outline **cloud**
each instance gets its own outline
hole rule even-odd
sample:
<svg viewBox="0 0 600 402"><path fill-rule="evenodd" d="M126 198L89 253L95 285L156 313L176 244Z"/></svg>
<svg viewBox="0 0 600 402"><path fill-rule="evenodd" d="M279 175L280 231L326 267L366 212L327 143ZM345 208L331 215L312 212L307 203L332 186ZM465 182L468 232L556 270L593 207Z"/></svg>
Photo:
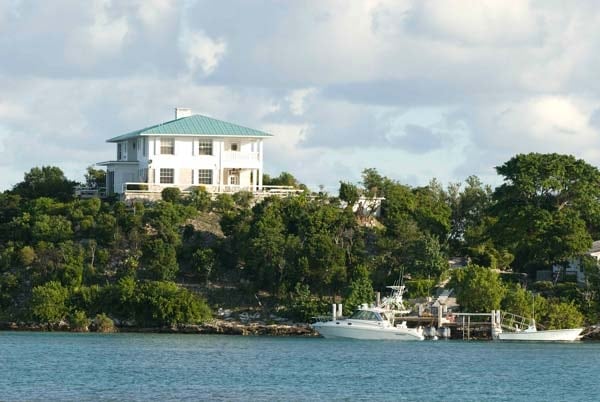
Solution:
<svg viewBox="0 0 600 402"><path fill-rule="evenodd" d="M219 63L226 52L227 46L225 40L221 39L213 39L209 37L202 31L190 31L185 29L179 38L179 46L185 57L188 68L192 74L200 69L205 75L209 75L214 72Z"/></svg>
<svg viewBox="0 0 600 402"><path fill-rule="evenodd" d="M428 128L413 124L405 125L404 132L402 135L393 137L390 141L390 143L399 147L407 151L419 154L429 152L433 150L441 148L441 139L439 134Z"/></svg>
<svg viewBox="0 0 600 402"><path fill-rule="evenodd" d="M452 0L450 1L424 2L415 2L408 14L406 21L407 28L414 33L427 36L442 41L452 41L462 46L502 46L529 45L538 43L542 35L538 21L538 16L530 7L528 2L501 1L491 0Z"/></svg>
<svg viewBox="0 0 600 402"><path fill-rule="evenodd" d="M300 116L305 114L306 108L305 104L308 98L309 98L317 92L315 88L305 88L301 89L294 90L284 99L289 102L289 109L292 114L296 116Z"/></svg>
<svg viewBox="0 0 600 402"><path fill-rule="evenodd" d="M193 111L276 134L266 145L266 166L270 173L288 170L306 183L336 188L339 180L357 181L364 167L374 167L393 178L423 185L432 177L454 182L474 173L491 183L496 178L493 168L519 152L565 152L600 165L600 84L595 74L600 68L600 15L593 2L562 3L546 2L371 0L312 2L183 1L151 0L73 2L66 0L39 3L0 0L0 135L4 188L22 179L22 173L39 164L64 166L74 178L82 175L86 165L113 157L114 148L106 138L172 118L174 106L192 107Z"/></svg>
<svg viewBox="0 0 600 402"><path fill-rule="evenodd" d="M93 3L94 13L94 23L88 28L89 41L93 47L94 51L106 52L107 51L118 52L128 31L128 22L126 16L120 16L116 18L112 17L109 13L109 9L112 3L110 0L97 0Z"/></svg>
<svg viewBox="0 0 600 402"><path fill-rule="evenodd" d="M173 13L177 3L175 3L169 0L139 0L135 6L136 8L137 14L145 26L154 29L159 29L164 26L164 21Z"/></svg>
<svg viewBox="0 0 600 402"><path fill-rule="evenodd" d="M596 165L600 165L600 128L593 125L595 109L598 101L583 97L548 95L527 98L511 102L491 103L472 108L462 114L458 113L452 117L456 123L460 121L468 127L469 137L467 148L468 157L457 169L457 174L480 174L489 182L495 181L493 167L500 165L518 153L527 153L531 152L572 154Z"/></svg>

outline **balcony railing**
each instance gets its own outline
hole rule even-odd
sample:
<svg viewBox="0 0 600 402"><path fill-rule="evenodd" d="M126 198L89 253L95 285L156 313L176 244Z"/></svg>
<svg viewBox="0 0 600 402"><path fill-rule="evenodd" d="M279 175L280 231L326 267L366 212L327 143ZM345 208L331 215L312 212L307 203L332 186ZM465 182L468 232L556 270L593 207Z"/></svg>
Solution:
<svg viewBox="0 0 600 402"><path fill-rule="evenodd" d="M251 152L229 151L223 151L223 159L231 161L259 161L259 152Z"/></svg>

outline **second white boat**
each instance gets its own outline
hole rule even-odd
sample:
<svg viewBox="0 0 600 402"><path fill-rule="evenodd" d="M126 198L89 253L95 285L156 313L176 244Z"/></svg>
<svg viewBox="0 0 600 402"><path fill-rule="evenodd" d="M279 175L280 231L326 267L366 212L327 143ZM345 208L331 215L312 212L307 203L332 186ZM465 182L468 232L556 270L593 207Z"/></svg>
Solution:
<svg viewBox="0 0 600 402"><path fill-rule="evenodd" d="M495 311L492 314L492 337L494 340L507 341L559 342L573 342L581 339L583 328L556 329L554 330L538 330L534 319L527 320L526 318L505 312ZM510 325L505 324L509 321Z"/></svg>

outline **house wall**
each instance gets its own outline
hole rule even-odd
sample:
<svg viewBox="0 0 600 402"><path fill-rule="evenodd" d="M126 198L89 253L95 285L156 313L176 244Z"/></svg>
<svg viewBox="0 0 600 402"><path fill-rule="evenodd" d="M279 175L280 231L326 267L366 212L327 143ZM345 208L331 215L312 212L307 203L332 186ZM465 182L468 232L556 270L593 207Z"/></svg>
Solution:
<svg viewBox="0 0 600 402"><path fill-rule="evenodd" d="M260 185L263 166L263 139L255 138L221 138L201 137L197 136L175 137L174 150L174 155L160 153L161 141L161 136L142 136L120 143L127 148L127 154L122 156L121 161L139 162L135 165L124 165L117 163L107 166L107 171L115 171L114 192L122 193L122 184L128 182L145 182L155 184L160 184L160 169L174 169L174 185L186 186L198 184L198 170L203 169L211 170L213 174L213 185L228 184L232 168L239 179L239 186ZM210 138L213 142L213 155L198 155L198 142ZM250 177L254 171L254 178Z"/></svg>
<svg viewBox="0 0 600 402"><path fill-rule="evenodd" d="M137 182L138 170L137 165L107 165L107 172L114 172L114 183L112 191L115 193L122 193L123 184L127 182Z"/></svg>
<svg viewBox="0 0 600 402"><path fill-rule="evenodd" d="M239 138L233 139L213 138L213 155L198 155L198 142L207 138L205 137L176 137L174 155L168 155L160 154L160 136L148 137L148 158L140 161L140 167L151 167L156 173L154 183L159 183L159 172L161 168L175 168L175 175L174 179L176 184L187 184L191 175L189 170L194 169L194 184L197 184L197 170L202 169L213 170L213 184L217 184L221 175L220 170L227 168L250 169L262 169L263 163L260 143L262 139L245 139ZM249 172L240 177L240 185L250 185ZM239 151L232 155L231 144L237 144ZM223 174L223 181L227 180L227 175Z"/></svg>

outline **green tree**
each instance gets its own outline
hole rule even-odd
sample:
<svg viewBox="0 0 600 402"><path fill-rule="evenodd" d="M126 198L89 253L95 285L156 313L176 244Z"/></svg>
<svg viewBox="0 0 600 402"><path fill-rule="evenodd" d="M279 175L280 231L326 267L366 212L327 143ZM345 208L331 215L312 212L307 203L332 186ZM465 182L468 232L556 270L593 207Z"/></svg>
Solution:
<svg viewBox="0 0 600 402"><path fill-rule="evenodd" d="M67 302L69 293L67 288L63 287L59 282L52 281L42 285L34 287L32 291L31 306L31 311L34 317L42 322L57 323L67 316L68 310Z"/></svg>
<svg viewBox="0 0 600 402"><path fill-rule="evenodd" d="M92 188L98 188L106 186L106 171L102 169L96 169L92 166L89 166L86 171L85 178L86 186Z"/></svg>
<svg viewBox="0 0 600 402"><path fill-rule="evenodd" d="M203 322L211 317L210 310L205 301L186 289L180 288L175 284L171 282L153 281L142 283L139 288L138 317L141 322L152 325L160 325L193 324Z"/></svg>
<svg viewBox="0 0 600 402"><path fill-rule="evenodd" d="M368 267L360 265L355 271L355 278L350 282L344 302L344 309L348 312L352 312L363 303L371 303L374 299L374 293L372 283L369 277Z"/></svg>
<svg viewBox="0 0 600 402"><path fill-rule="evenodd" d="M215 256L213 250L209 248L198 248L192 255L192 262L196 272L203 283L207 283L213 270L215 266Z"/></svg>
<svg viewBox="0 0 600 402"><path fill-rule="evenodd" d="M494 193L495 204L493 210L497 220L491 230L494 240L507 249L516 257L512 265L519 270L530 272L566 261L571 257L582 253L590 247L592 239L591 234L597 234L600 223L600 177L599 170L583 161L567 155L530 153L517 155L495 170L504 177L504 184L497 188Z"/></svg>
<svg viewBox="0 0 600 402"><path fill-rule="evenodd" d="M449 266L447 256L443 253L439 242L436 237L426 234L415 241L410 243L407 251L410 253L410 260L405 263L408 268L408 273L413 274L417 277L424 278L437 278L447 271Z"/></svg>
<svg viewBox="0 0 600 402"><path fill-rule="evenodd" d="M451 223L450 219L451 215L451 210L447 203L447 196L439 183L434 179L425 187L417 188L412 191L415 199L414 208L411 214L418 224L422 231L435 236L439 239L446 239L450 231Z"/></svg>
<svg viewBox="0 0 600 402"><path fill-rule="evenodd" d="M291 174L287 172L281 172L279 176L273 178L268 175L263 175L263 184L270 186L291 186L295 188L301 188L306 189L306 187L302 184Z"/></svg>
<svg viewBox="0 0 600 402"><path fill-rule="evenodd" d="M309 285L298 283L295 284L294 289L289 299L288 314L294 319L303 322L308 322L315 317L323 315L327 312L327 303L311 294L309 287Z"/></svg>
<svg viewBox="0 0 600 402"><path fill-rule="evenodd" d="M57 216L43 214L35 217L31 229L31 234L34 241L41 241L60 242L72 238L73 234L71 223L66 217L59 215Z"/></svg>
<svg viewBox="0 0 600 402"><path fill-rule="evenodd" d="M345 201L351 208L358 201L360 197L360 193L358 187L352 184L340 181L339 196L340 200Z"/></svg>
<svg viewBox="0 0 600 402"><path fill-rule="evenodd" d="M534 298L532 294L517 284L514 284L506 288L507 290L501 305L504 311L524 317L531 317L534 313L535 310L540 310L540 306L537 308L534 307ZM538 295L538 300L541 299Z"/></svg>
<svg viewBox="0 0 600 402"><path fill-rule="evenodd" d="M166 242L159 238L155 238L146 241L142 247L142 259L145 278L156 280L173 280L180 269L177 261L176 250L172 244Z"/></svg>
<svg viewBox="0 0 600 402"><path fill-rule="evenodd" d="M467 250L477 247L488 240L487 233L487 229L490 225L489 216L489 209L492 205L492 188L488 185L484 185L477 176L469 176L465 181L466 186L461 190L461 184L450 184L447 191L448 203L451 210L451 229L449 235L449 245L452 255L471 255Z"/></svg>
<svg viewBox="0 0 600 402"><path fill-rule="evenodd" d="M378 173L376 169L373 168L363 169L362 176L362 185L366 191L367 195L373 197L387 197L386 192L386 188L389 184L389 180L385 178Z"/></svg>
<svg viewBox="0 0 600 402"><path fill-rule="evenodd" d="M547 310L545 313L544 321L547 329L577 328L582 326L584 321L584 316L573 303L559 302L552 302L548 304Z"/></svg>
<svg viewBox="0 0 600 402"><path fill-rule="evenodd" d="M284 255L285 249L285 226L281 215L280 204L280 200L271 200L257 205L255 213L256 217L249 231L246 257L246 261L251 272L255 274L256 284L272 291L279 291L282 280L285 261Z"/></svg>
<svg viewBox="0 0 600 402"><path fill-rule="evenodd" d="M24 181L15 185L12 192L26 199L34 199L40 197L48 197L64 201L72 200L73 196L73 192L76 182L68 180L60 168L48 166L44 166L41 168L35 167L25 174Z"/></svg>
<svg viewBox="0 0 600 402"><path fill-rule="evenodd" d="M454 281L451 286L457 289L457 301L465 311L474 312L489 312L492 310L499 309L506 290L500 278L498 273L490 269L474 265L471 265L459 271L455 271Z"/></svg>

